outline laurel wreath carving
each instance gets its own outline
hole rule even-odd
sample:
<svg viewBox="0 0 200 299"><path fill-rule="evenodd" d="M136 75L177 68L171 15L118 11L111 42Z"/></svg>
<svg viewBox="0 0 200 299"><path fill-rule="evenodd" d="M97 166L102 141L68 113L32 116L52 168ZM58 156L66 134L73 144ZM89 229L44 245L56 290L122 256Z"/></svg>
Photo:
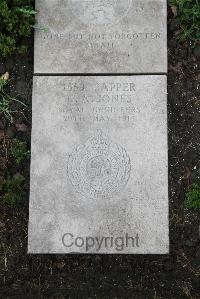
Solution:
<svg viewBox="0 0 200 299"><path fill-rule="evenodd" d="M108 198L121 191L126 185L129 179L131 170L131 165L129 156L124 148L118 144L112 142L106 137L101 135L103 132L96 134L96 137L89 138L84 145L77 146L69 156L68 163L68 168L67 166L69 180L76 191L87 197L94 198Z"/></svg>

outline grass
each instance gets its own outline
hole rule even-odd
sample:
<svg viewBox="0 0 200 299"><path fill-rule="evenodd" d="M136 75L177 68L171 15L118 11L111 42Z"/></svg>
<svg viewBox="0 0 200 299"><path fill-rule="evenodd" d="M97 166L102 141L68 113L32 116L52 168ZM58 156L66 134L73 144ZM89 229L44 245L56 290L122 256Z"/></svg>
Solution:
<svg viewBox="0 0 200 299"><path fill-rule="evenodd" d="M12 97L7 94L1 94L0 97L0 115L2 115L4 119L6 119L9 123L13 123L14 121L14 115L20 111L19 109L15 108L12 107L17 106L22 106L27 107L24 103L16 98Z"/></svg>
<svg viewBox="0 0 200 299"><path fill-rule="evenodd" d="M181 30L180 37L181 40L191 39L191 40L196 42L200 40L200 1L198 0L169 0L169 4L174 7L177 15L176 17L179 24Z"/></svg>
<svg viewBox="0 0 200 299"><path fill-rule="evenodd" d="M1 153L5 152L5 157L1 159L0 170L0 194L3 202L13 207L17 205L24 197L24 186L25 178L22 174L16 173L16 169L14 175L11 175L9 170L7 169L7 165L19 166L30 156L30 152L28 148L27 143L16 138L12 139L1 132L1 138L2 144ZM24 115L23 109L27 107L25 104L16 97L11 96L9 93L9 73L7 72L0 77L0 117L4 122L5 127L15 123L19 116Z"/></svg>
<svg viewBox="0 0 200 299"><path fill-rule="evenodd" d="M15 114L21 112L22 114L21 108L25 108L28 106L21 101L15 97L10 96L5 90L5 86L7 86L9 79L9 75L6 71L6 73L0 77L0 117L3 118L9 122L9 123L13 123Z"/></svg>
<svg viewBox="0 0 200 299"><path fill-rule="evenodd" d="M13 139L12 141L11 150L11 154L14 159L17 166L24 162L26 159L30 157L30 150L28 150L26 142L18 140L19 139Z"/></svg>

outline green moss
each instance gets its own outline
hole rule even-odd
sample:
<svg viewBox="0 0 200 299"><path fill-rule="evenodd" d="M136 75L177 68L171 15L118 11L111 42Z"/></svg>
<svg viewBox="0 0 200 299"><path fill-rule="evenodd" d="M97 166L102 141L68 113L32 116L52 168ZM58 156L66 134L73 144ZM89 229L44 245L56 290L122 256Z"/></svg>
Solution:
<svg viewBox="0 0 200 299"><path fill-rule="evenodd" d="M2 194L2 198L4 202L11 206L15 206L16 205L23 199L24 195L23 187L25 179L21 174L17 174L13 176L8 175L4 182L0 188L0 190Z"/></svg>
<svg viewBox="0 0 200 299"><path fill-rule="evenodd" d="M12 156L14 159L16 164L19 165L25 161L29 156L30 158L30 150L28 150L26 142L21 141L17 139L13 139L12 142L11 152Z"/></svg>
<svg viewBox="0 0 200 299"><path fill-rule="evenodd" d="M189 188L186 193L186 198L185 202L186 206L195 210L199 210L200 212L200 184L196 183L194 184L192 184Z"/></svg>

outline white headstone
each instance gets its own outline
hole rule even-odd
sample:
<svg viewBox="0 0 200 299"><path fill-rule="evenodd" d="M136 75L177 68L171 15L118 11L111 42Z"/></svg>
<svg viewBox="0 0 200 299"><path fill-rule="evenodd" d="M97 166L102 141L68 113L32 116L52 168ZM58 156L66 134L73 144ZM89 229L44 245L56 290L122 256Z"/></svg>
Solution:
<svg viewBox="0 0 200 299"><path fill-rule="evenodd" d="M167 73L167 39L166 12L167 0L161 0L64 0L36 0L36 8L38 11L38 27L45 27L48 31L36 30L35 35L35 58L34 69L35 73L114 73Z"/></svg>
<svg viewBox="0 0 200 299"><path fill-rule="evenodd" d="M34 77L31 179L29 237L28 248L29 253L100 253L161 254L168 253L168 203L167 140L167 105L166 76L38 76Z"/></svg>

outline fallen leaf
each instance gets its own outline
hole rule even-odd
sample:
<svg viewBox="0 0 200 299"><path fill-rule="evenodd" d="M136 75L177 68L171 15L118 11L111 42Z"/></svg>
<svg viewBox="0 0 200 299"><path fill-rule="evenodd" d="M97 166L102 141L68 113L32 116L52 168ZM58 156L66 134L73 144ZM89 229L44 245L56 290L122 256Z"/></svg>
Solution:
<svg viewBox="0 0 200 299"><path fill-rule="evenodd" d="M29 127L23 123L21 124L17 124L15 125L17 130L18 131L22 132L26 132L30 131L30 127Z"/></svg>
<svg viewBox="0 0 200 299"><path fill-rule="evenodd" d="M9 73L7 72L1 76L1 79L5 80L6 82L9 78Z"/></svg>
<svg viewBox="0 0 200 299"><path fill-rule="evenodd" d="M175 38L176 37L180 35L182 31L180 28L178 31L177 29L174 33Z"/></svg>
<svg viewBox="0 0 200 299"><path fill-rule="evenodd" d="M170 6L173 14L175 18L176 16L177 18L177 7L173 5L171 6Z"/></svg>
<svg viewBox="0 0 200 299"><path fill-rule="evenodd" d="M185 170L184 179L187 181L188 185L190 184L191 180L192 173L190 168L188 167L186 167Z"/></svg>
<svg viewBox="0 0 200 299"><path fill-rule="evenodd" d="M180 74L182 71L182 64L183 63L179 62L174 66L171 64L169 64L169 70L171 70L176 73Z"/></svg>
<svg viewBox="0 0 200 299"><path fill-rule="evenodd" d="M65 262L63 261L58 261L60 262L56 262L55 265L58 269L63 269L65 265Z"/></svg>

